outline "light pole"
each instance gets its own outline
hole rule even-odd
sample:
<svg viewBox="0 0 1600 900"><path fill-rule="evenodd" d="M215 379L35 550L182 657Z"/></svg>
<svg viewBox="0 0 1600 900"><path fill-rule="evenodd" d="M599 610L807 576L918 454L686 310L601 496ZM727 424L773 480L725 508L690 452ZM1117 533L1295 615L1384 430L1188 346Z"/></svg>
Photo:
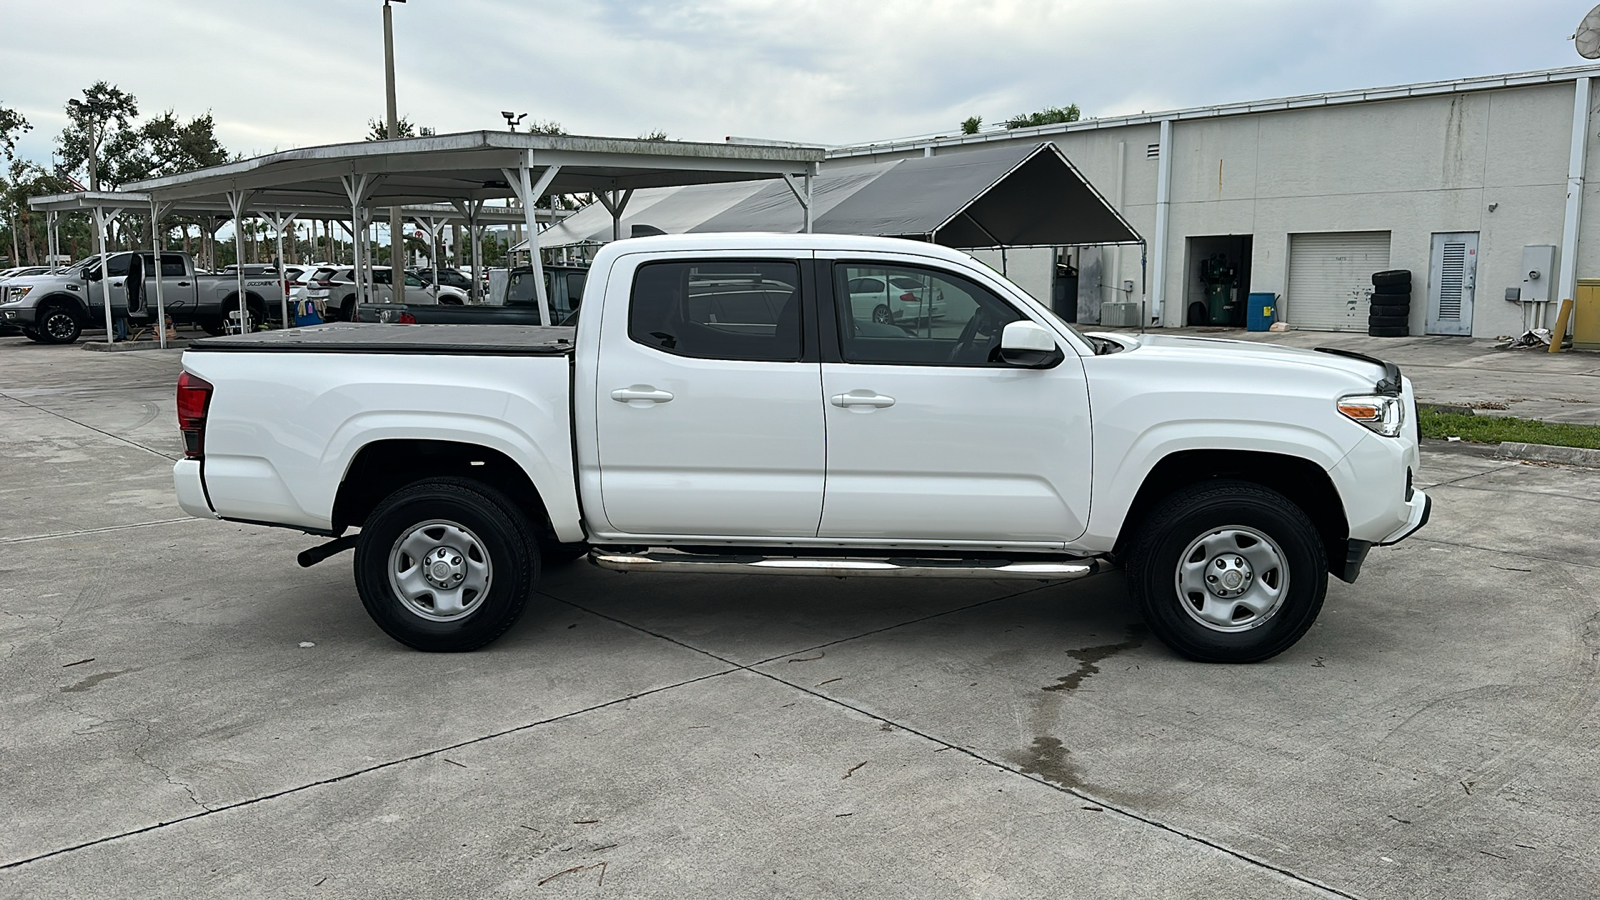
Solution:
<svg viewBox="0 0 1600 900"><path fill-rule="evenodd" d="M391 3L403 3L407 0L384 0L383 9L386 91L387 137L390 141L399 137L394 62ZM394 302L404 303L404 234L399 206L392 206L390 211L391 275L391 295Z"/></svg>
<svg viewBox="0 0 1600 900"><path fill-rule="evenodd" d="M516 126L526 117L527 113L516 114L510 111L502 111L501 114L506 120L510 132L516 132Z"/></svg>

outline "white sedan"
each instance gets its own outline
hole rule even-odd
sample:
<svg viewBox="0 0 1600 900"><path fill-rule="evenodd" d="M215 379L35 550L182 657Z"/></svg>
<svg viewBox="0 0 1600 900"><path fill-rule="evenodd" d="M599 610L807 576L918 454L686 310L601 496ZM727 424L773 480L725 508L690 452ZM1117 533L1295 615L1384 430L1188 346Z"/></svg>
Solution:
<svg viewBox="0 0 1600 900"><path fill-rule="evenodd" d="M847 285L853 317L883 324L916 323L943 318L945 314L945 301L942 289L937 286L907 275L897 274L888 277L887 282L879 275L852 278Z"/></svg>

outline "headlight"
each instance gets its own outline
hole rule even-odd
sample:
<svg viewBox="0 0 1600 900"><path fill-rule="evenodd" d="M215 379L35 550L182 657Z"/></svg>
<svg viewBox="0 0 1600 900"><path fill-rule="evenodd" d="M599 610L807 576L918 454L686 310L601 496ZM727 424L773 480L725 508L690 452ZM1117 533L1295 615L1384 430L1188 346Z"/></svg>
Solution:
<svg viewBox="0 0 1600 900"><path fill-rule="evenodd" d="M1338 402L1338 409L1341 414L1377 433L1389 437L1399 436L1404 422L1404 403L1401 397L1390 395L1357 395L1341 398Z"/></svg>
<svg viewBox="0 0 1600 900"><path fill-rule="evenodd" d="M24 298L32 289L33 285L15 285L9 287L8 294L6 302L15 302Z"/></svg>

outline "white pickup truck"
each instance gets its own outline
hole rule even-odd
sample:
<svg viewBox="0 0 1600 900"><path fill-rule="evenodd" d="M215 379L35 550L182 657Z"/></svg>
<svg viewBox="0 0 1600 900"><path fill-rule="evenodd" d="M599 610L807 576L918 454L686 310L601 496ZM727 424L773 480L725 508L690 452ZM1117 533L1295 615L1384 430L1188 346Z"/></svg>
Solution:
<svg viewBox="0 0 1600 900"><path fill-rule="evenodd" d="M598 567L626 571L1069 580L1118 561L1152 631L1180 654L1203 661L1263 660L1295 644L1320 613L1329 573L1352 582L1371 546L1396 543L1426 523L1431 500L1413 485L1419 442L1412 388L1394 365L1366 357L1213 339L1080 333L977 260L937 245L868 237L737 233L631 239L608 244L596 257L576 327L340 324L197 341L184 355L177 407L187 455L173 470L180 505L194 516L284 526L335 539L300 554L304 566L353 546L355 585L370 615L395 640L425 651L473 650L498 638L520 616L543 566L587 556ZM918 284L942 298L943 316L884 322L853 306L859 278Z"/></svg>

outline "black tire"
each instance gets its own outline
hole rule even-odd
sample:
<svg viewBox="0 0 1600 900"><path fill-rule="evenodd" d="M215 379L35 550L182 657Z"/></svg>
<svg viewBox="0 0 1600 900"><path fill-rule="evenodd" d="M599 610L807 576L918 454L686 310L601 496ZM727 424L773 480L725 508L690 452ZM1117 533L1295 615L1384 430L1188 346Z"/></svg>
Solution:
<svg viewBox="0 0 1600 900"><path fill-rule="evenodd" d="M38 343L43 343L45 338L35 329L31 326L23 326L21 329L22 334L31 341Z"/></svg>
<svg viewBox="0 0 1600 900"><path fill-rule="evenodd" d="M1369 328L1378 327L1384 328L1395 327L1403 328L1408 326L1408 316L1390 316L1368 315Z"/></svg>
<svg viewBox="0 0 1600 900"><path fill-rule="evenodd" d="M1377 326L1369 325L1368 332L1368 336L1383 337L1404 337L1409 335L1409 329L1405 326Z"/></svg>
<svg viewBox="0 0 1600 900"><path fill-rule="evenodd" d="M1410 309L1409 303L1392 304L1376 302L1376 297L1369 309L1369 316L1396 316L1409 319Z"/></svg>
<svg viewBox="0 0 1600 900"><path fill-rule="evenodd" d="M246 306L251 319L251 330L257 329L268 322L265 302L253 296L247 296Z"/></svg>
<svg viewBox="0 0 1600 900"><path fill-rule="evenodd" d="M1376 287L1388 286L1392 285L1397 286L1403 285L1409 287L1411 280L1411 272L1407 270L1387 270L1374 273L1371 277L1371 283Z"/></svg>
<svg viewBox="0 0 1600 900"><path fill-rule="evenodd" d="M354 295L348 295L342 299L339 309L339 320L347 322L354 322L357 318L357 304Z"/></svg>
<svg viewBox="0 0 1600 900"><path fill-rule="evenodd" d="M209 336L217 336L223 334L225 330L223 319L212 317L198 317L196 321L196 325Z"/></svg>
<svg viewBox="0 0 1600 900"><path fill-rule="evenodd" d="M42 308L37 316L36 327L40 342L48 344L70 344L78 340L82 331L82 323L75 312L64 304L57 302Z"/></svg>
<svg viewBox="0 0 1600 900"><path fill-rule="evenodd" d="M873 309L871 315L871 319L874 323L883 324L892 324L894 319L889 306L880 304Z"/></svg>
<svg viewBox="0 0 1600 900"><path fill-rule="evenodd" d="M1375 297L1396 298L1405 298L1408 303L1412 285L1408 284L1396 284L1374 285L1373 290ZM1386 299L1380 302L1401 302L1403 301Z"/></svg>
<svg viewBox="0 0 1600 900"><path fill-rule="evenodd" d="M1325 546L1314 524L1302 510L1278 492L1246 481L1218 480L1184 488L1165 500L1140 524L1127 557L1126 576L1131 596L1139 605L1152 632L1177 653L1201 662L1244 663L1261 661L1281 653L1299 640L1315 621L1325 598L1328 573ZM1225 592L1221 581L1212 578L1214 562L1226 566L1215 571L1225 578L1236 572L1240 580L1232 597L1206 593L1212 589L1184 591L1184 579L1204 578ZM1247 596L1266 608L1251 612L1243 601ZM1202 609L1213 618L1226 618L1226 623L1201 621ZM1257 572L1243 554L1252 554Z"/></svg>
<svg viewBox="0 0 1600 900"><path fill-rule="evenodd" d="M522 615L540 572L540 552L523 513L504 495L483 483L461 478L441 478L415 483L392 494L376 507L364 524L355 548L354 570L358 592L371 618L391 637L411 648L431 652L460 652L478 649L502 636ZM424 561L434 554L447 583L456 578L451 591L440 590L431 573L422 571ZM403 571L391 578L391 567L418 573L410 580L421 590L402 595ZM463 607L439 609L439 594L458 592ZM416 550L431 546L422 557L412 557L400 544L417 536ZM473 591L473 580L481 580L481 590Z"/></svg>

